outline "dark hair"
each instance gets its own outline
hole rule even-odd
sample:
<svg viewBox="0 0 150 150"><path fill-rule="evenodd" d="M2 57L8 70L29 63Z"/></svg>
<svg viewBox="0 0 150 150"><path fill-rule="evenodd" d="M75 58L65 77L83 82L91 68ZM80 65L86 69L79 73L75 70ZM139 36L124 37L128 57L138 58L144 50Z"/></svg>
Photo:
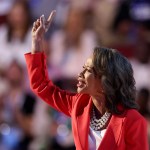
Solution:
<svg viewBox="0 0 150 150"><path fill-rule="evenodd" d="M98 76L101 80L102 87L105 93L106 99L106 106L109 111L113 113L118 114L123 113L118 108L119 105L124 106L122 107L128 109L132 108L137 109L137 105L135 101L136 90L135 85L135 81L133 75L133 70L131 65L127 59L117 51L118 50L107 48L101 47L97 47L94 49L93 56L93 62L94 68L96 71L96 76Z"/></svg>

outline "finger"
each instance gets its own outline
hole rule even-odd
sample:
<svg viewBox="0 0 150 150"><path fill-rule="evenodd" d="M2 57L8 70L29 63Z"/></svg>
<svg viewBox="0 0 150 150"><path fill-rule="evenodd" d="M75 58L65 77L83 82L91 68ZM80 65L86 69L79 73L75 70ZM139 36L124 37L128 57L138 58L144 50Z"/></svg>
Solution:
<svg viewBox="0 0 150 150"><path fill-rule="evenodd" d="M36 23L34 21L32 31L36 31Z"/></svg>
<svg viewBox="0 0 150 150"><path fill-rule="evenodd" d="M47 20L47 22L51 22L56 12L56 10L53 10L50 14Z"/></svg>
<svg viewBox="0 0 150 150"><path fill-rule="evenodd" d="M35 22L40 23L40 19L36 19L38 20Z"/></svg>
<svg viewBox="0 0 150 150"><path fill-rule="evenodd" d="M40 22L41 26L45 29L45 16L43 14L40 18Z"/></svg>
<svg viewBox="0 0 150 150"><path fill-rule="evenodd" d="M36 24L34 21L33 26L35 29Z"/></svg>
<svg viewBox="0 0 150 150"><path fill-rule="evenodd" d="M41 26L40 19L37 19L33 24L32 32L34 32Z"/></svg>
<svg viewBox="0 0 150 150"><path fill-rule="evenodd" d="M37 30L36 29L34 26L32 29L33 32Z"/></svg>
<svg viewBox="0 0 150 150"><path fill-rule="evenodd" d="M40 19L37 19L36 23L35 21L35 26L38 27L40 26Z"/></svg>
<svg viewBox="0 0 150 150"><path fill-rule="evenodd" d="M45 23L45 31L47 32L49 28L54 16L55 16L56 10L53 10L50 14L50 15Z"/></svg>

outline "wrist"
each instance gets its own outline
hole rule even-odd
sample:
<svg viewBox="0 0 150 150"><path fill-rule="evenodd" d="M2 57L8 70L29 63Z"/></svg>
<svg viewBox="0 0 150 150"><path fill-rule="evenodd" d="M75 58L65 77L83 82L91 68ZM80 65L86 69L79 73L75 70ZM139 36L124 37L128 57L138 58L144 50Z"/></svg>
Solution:
<svg viewBox="0 0 150 150"><path fill-rule="evenodd" d="M33 53L33 54L38 52L42 52L43 48L42 50L42 39L41 41L37 40L39 41L35 40L32 40L32 42L31 53Z"/></svg>

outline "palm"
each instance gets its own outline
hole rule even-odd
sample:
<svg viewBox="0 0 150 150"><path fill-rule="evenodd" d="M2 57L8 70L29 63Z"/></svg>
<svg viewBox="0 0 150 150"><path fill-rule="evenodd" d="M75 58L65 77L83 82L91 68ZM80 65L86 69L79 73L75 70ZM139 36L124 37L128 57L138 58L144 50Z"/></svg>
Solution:
<svg viewBox="0 0 150 150"><path fill-rule="evenodd" d="M38 26L37 27L32 29L32 35L33 39L38 40L38 41L42 39L44 35L45 31L43 27L40 25Z"/></svg>

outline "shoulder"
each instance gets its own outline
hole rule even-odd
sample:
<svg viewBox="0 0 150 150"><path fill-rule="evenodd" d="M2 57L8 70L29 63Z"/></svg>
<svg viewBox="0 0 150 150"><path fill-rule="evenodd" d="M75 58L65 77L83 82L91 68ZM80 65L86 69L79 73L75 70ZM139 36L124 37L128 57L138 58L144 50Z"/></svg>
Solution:
<svg viewBox="0 0 150 150"><path fill-rule="evenodd" d="M144 117L135 109L128 109L126 112L126 121L128 124L139 123L139 124L142 123L146 124L146 121Z"/></svg>
<svg viewBox="0 0 150 150"><path fill-rule="evenodd" d="M144 118L136 109L128 109L126 112L126 116L129 118L133 119L137 119Z"/></svg>
<svg viewBox="0 0 150 150"><path fill-rule="evenodd" d="M138 146L140 146L139 143L143 143L144 148L147 144L146 145L147 137L146 139L147 135L147 123L145 119L137 110L131 109L127 111L127 115L124 123L125 123L124 125L125 137L128 147L133 146L129 144L133 143Z"/></svg>

